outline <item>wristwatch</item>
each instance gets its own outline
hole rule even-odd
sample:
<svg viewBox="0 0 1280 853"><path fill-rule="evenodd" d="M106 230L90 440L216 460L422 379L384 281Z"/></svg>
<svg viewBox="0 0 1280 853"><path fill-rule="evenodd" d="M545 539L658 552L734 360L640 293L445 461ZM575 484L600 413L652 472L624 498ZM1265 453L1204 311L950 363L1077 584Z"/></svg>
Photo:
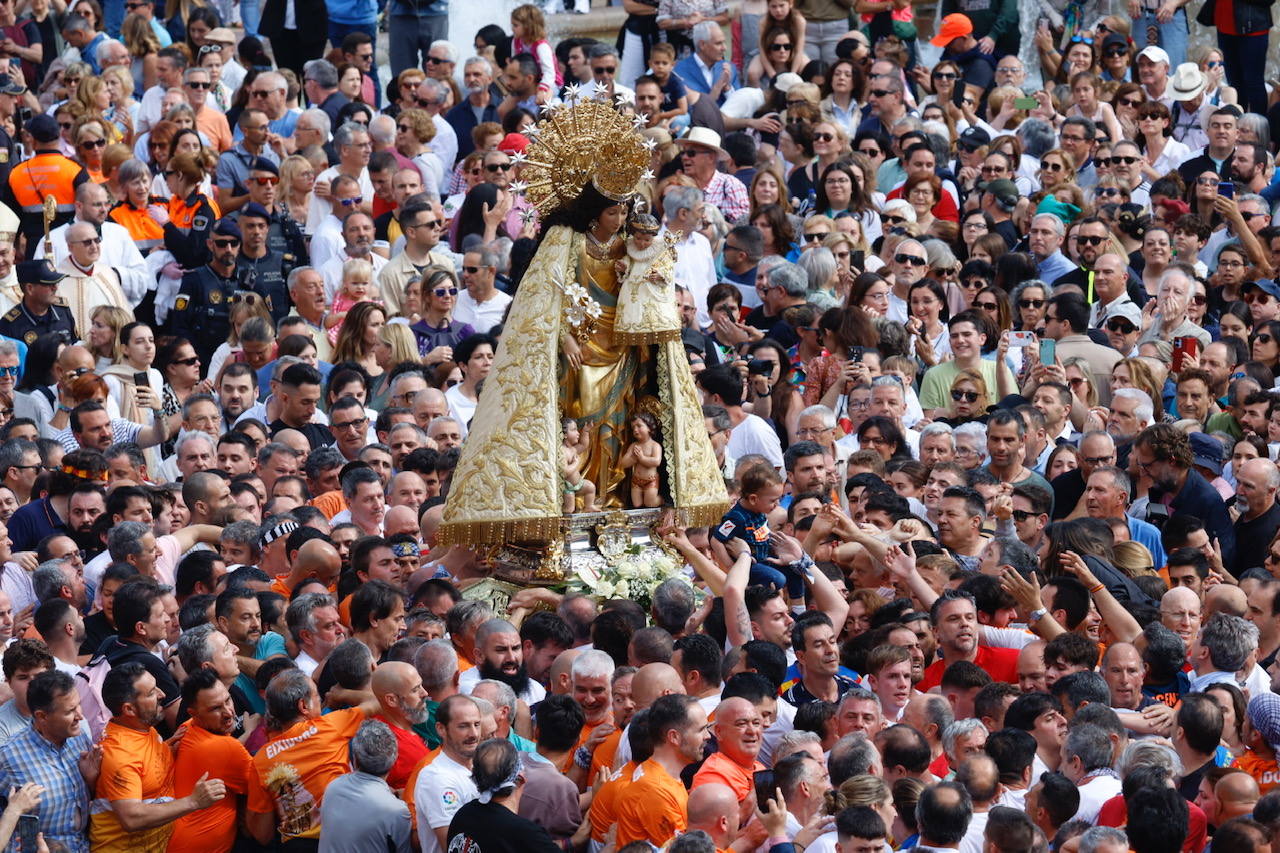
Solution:
<svg viewBox="0 0 1280 853"><path fill-rule="evenodd" d="M1035 624L1047 614L1047 610L1044 608L1040 608L1031 612L1028 617L1028 624Z"/></svg>

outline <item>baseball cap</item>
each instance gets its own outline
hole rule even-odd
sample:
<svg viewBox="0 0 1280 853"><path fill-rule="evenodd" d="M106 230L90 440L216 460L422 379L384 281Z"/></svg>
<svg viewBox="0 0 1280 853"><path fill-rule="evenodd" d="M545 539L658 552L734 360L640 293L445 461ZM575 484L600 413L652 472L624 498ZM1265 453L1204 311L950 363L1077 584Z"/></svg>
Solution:
<svg viewBox="0 0 1280 853"><path fill-rule="evenodd" d="M774 88L785 94L793 87L804 82L802 78L796 73L788 71L778 75L774 79L773 84Z"/></svg>
<svg viewBox="0 0 1280 853"><path fill-rule="evenodd" d="M1193 456L1193 464L1206 468L1216 475L1221 475L1222 467L1223 446L1219 440L1201 432L1192 432L1189 436L1189 441Z"/></svg>
<svg viewBox="0 0 1280 853"><path fill-rule="evenodd" d="M525 135L517 133L507 133L499 144L497 150L509 155L511 154L524 152L530 144L528 139Z"/></svg>
<svg viewBox="0 0 1280 853"><path fill-rule="evenodd" d="M43 260L25 261L16 264L16 275L19 283L31 283L51 286L56 284L67 276L57 271L47 259Z"/></svg>
<svg viewBox="0 0 1280 853"><path fill-rule="evenodd" d="M55 117L46 113L35 116L29 121L25 123L24 127L31 135L36 142L45 143L56 141L60 134L60 128Z"/></svg>
<svg viewBox="0 0 1280 853"><path fill-rule="evenodd" d="M205 41L210 43L227 44L235 44L236 40L235 34L231 29L224 27L218 27L209 31L205 37Z"/></svg>
<svg viewBox="0 0 1280 853"><path fill-rule="evenodd" d="M1242 285L1241 290L1242 295L1250 289L1255 287L1260 289L1280 301L1280 286L1274 280L1262 278L1255 281L1246 282Z"/></svg>
<svg viewBox="0 0 1280 853"><path fill-rule="evenodd" d="M992 194L998 202L1007 206L1017 204L1020 194L1015 183L1008 179L998 179L984 183L981 188L983 192Z"/></svg>
<svg viewBox="0 0 1280 853"><path fill-rule="evenodd" d="M237 224L232 220L228 218L223 218L216 223L213 229L213 236L232 237L238 240L242 239L242 234Z"/></svg>
<svg viewBox="0 0 1280 853"><path fill-rule="evenodd" d="M1161 47L1154 45L1147 45L1138 55L1137 59L1146 58L1153 63L1161 63L1170 64L1170 58L1167 52Z"/></svg>
<svg viewBox="0 0 1280 853"><path fill-rule="evenodd" d="M1110 33L1104 40L1102 44L1104 52L1108 47L1117 46L1128 47L1128 41L1127 37L1119 33Z"/></svg>
<svg viewBox="0 0 1280 853"><path fill-rule="evenodd" d="M254 202L250 202L241 209L240 217L250 217L270 221L271 215L261 204Z"/></svg>
<svg viewBox="0 0 1280 853"><path fill-rule="evenodd" d="M1119 317L1127 320L1136 328L1140 329L1142 317L1141 311L1136 304L1131 301L1126 301L1108 311L1102 323L1104 327L1111 319Z"/></svg>
<svg viewBox="0 0 1280 853"><path fill-rule="evenodd" d="M990 134L984 129L977 127L970 127L960 134L958 141L959 144L972 150L982 146L988 145L991 141Z"/></svg>
<svg viewBox="0 0 1280 853"><path fill-rule="evenodd" d="M943 18L937 35L930 40L931 44L938 47L944 47L953 40L959 37L972 34L973 30L973 25L969 17L960 13L952 13Z"/></svg>
<svg viewBox="0 0 1280 853"><path fill-rule="evenodd" d="M26 91L25 85L15 80L6 74L0 74L0 94L9 95L19 95Z"/></svg>

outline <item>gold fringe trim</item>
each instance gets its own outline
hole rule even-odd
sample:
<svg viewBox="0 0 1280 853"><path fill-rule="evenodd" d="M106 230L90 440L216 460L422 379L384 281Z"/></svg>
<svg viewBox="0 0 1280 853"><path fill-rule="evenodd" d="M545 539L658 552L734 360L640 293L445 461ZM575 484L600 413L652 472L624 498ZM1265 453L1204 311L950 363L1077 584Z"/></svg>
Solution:
<svg viewBox="0 0 1280 853"><path fill-rule="evenodd" d="M437 540L440 545L460 545L467 546L496 545L515 542L547 542L557 537L561 531L561 516L483 521L447 522L441 525L437 533Z"/></svg>
<svg viewBox="0 0 1280 853"><path fill-rule="evenodd" d="M679 507L676 513L685 527L711 527L717 525L728 511L730 507L728 502L704 505Z"/></svg>
<svg viewBox="0 0 1280 853"><path fill-rule="evenodd" d="M619 344L633 346L656 344L671 341L681 340L681 332L677 330L661 330L653 332L634 332L626 331L620 332L615 330L613 334L614 341Z"/></svg>

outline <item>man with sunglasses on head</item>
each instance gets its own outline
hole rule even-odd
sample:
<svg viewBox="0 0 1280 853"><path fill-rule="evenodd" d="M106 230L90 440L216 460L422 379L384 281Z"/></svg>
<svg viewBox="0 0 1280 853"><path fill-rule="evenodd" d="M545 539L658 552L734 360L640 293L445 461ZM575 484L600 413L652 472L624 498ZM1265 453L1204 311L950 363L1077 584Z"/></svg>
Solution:
<svg viewBox="0 0 1280 853"><path fill-rule="evenodd" d="M236 264L242 241L240 228L227 217L218 221L207 240L210 259L206 264L185 274L169 318L172 333L190 340L201 364L208 364L215 349L226 340L230 330L231 297L240 290Z"/></svg>

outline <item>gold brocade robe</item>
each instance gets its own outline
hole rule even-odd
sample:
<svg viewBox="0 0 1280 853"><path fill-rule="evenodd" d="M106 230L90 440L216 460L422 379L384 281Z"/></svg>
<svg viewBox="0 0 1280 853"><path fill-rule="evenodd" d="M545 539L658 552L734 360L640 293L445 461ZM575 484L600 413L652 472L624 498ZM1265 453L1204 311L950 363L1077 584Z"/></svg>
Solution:
<svg viewBox="0 0 1280 853"><path fill-rule="evenodd" d="M593 442L583 474L596 482L603 497L607 488L619 484L623 475L616 467L627 416L639 395L652 393L658 400L664 457L662 469L667 493L685 524L702 527L718 521L727 507L727 496L704 425L699 400L681 341L625 347L612 340L618 284L612 258L596 260L585 253L585 236L559 225L548 232L525 275L510 310L493 368L486 381L452 482L439 535L441 544L488 544L523 541L549 541L559 533L561 513L561 419L567 416L587 418ZM560 336L566 329L564 284L579 282L603 308L597 330L582 344L583 368L575 373L561 363ZM665 296L674 303L673 289Z"/></svg>

